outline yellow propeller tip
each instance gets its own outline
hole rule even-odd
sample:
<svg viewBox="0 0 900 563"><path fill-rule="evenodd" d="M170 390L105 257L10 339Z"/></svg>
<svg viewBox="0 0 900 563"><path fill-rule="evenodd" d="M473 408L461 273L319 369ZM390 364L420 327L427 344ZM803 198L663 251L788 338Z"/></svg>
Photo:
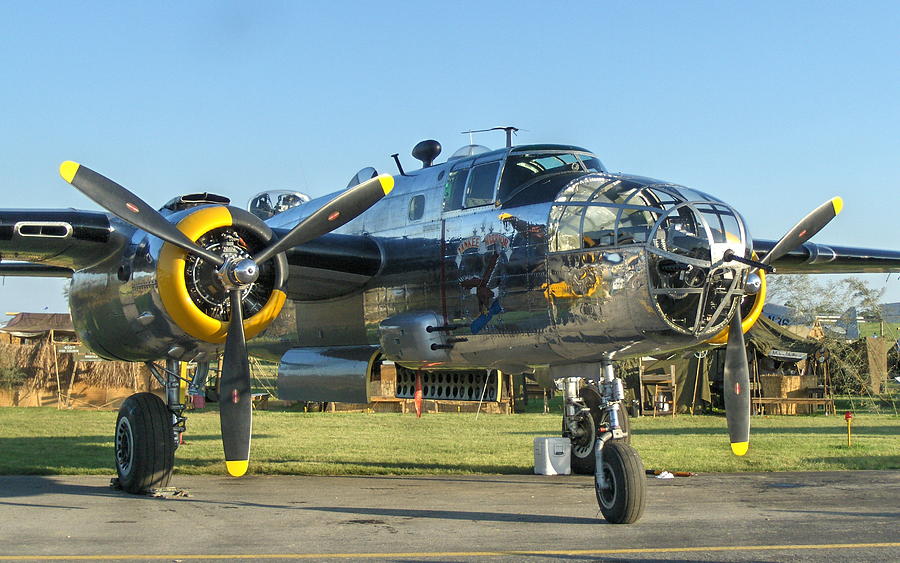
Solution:
<svg viewBox="0 0 900 563"><path fill-rule="evenodd" d="M839 197L835 197L831 200L834 210L834 214L837 215L842 211L843 207L843 202L842 198L838 196Z"/></svg>
<svg viewBox="0 0 900 563"><path fill-rule="evenodd" d="M238 477L243 476L246 472L248 468L249 464L249 460L245 460L229 461L226 460L226 467L228 472L231 476Z"/></svg>
<svg viewBox="0 0 900 563"><path fill-rule="evenodd" d="M394 178L390 175L386 174L379 176L379 181L383 191L386 196L391 192L394 187Z"/></svg>
<svg viewBox="0 0 900 563"><path fill-rule="evenodd" d="M731 448L734 455L738 456L742 456L746 454L748 450L749 446L749 442L739 442L735 443L731 443Z"/></svg>
<svg viewBox="0 0 900 563"><path fill-rule="evenodd" d="M505 220L509 219L513 217L511 214L507 213L504 213L499 215L499 219L501 220Z"/></svg>
<svg viewBox="0 0 900 563"><path fill-rule="evenodd" d="M65 161L60 165L59 170L60 174L64 180L68 183L72 182L80 166L81 165L77 163L72 161Z"/></svg>

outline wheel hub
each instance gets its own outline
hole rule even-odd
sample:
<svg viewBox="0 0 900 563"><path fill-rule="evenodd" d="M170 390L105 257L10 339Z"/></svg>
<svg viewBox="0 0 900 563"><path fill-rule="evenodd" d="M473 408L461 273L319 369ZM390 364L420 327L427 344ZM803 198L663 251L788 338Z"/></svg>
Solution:
<svg viewBox="0 0 900 563"><path fill-rule="evenodd" d="M126 416L119 419L116 431L115 451L117 463L122 474L126 475L130 473L133 461L133 448L134 441L131 426Z"/></svg>
<svg viewBox="0 0 900 563"><path fill-rule="evenodd" d="M609 466L608 463L603 464L604 487L597 486L598 493L598 497L603 505L610 508L613 504L615 499L616 486L614 473Z"/></svg>
<svg viewBox="0 0 900 563"><path fill-rule="evenodd" d="M571 436L572 451L577 457L582 458L592 454L595 440L596 440L596 431L593 427L592 421L592 417L582 416L577 421L578 427L578 431L575 435Z"/></svg>

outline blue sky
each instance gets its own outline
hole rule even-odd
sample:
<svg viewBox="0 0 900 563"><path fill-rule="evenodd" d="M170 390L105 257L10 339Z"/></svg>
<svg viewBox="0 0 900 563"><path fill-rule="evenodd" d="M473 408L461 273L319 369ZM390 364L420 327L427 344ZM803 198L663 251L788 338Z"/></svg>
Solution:
<svg viewBox="0 0 900 563"><path fill-rule="evenodd" d="M822 2L297 2L6 2L0 4L0 156L2 207L97 207L61 180L56 169L61 160L76 160L112 177L157 207L177 194L203 190L219 192L243 207L250 195L264 189L294 188L315 196L342 187L360 167L394 171L389 155L398 151L408 168L415 164L408 152L419 139L436 138L444 145L444 157L468 141L459 131L510 123L523 129L516 141L582 144L598 153L609 169L662 178L712 193L740 209L758 238L777 238L809 210L835 194L845 197L845 211L815 239L819 242L900 249L898 210L900 197L900 5L896 1L852 3ZM4 279L0 288L0 311L65 311L60 281ZM887 287L886 301L900 301L900 283L896 274L866 276L875 287ZM504 142L499 134L476 139L495 148Z"/></svg>

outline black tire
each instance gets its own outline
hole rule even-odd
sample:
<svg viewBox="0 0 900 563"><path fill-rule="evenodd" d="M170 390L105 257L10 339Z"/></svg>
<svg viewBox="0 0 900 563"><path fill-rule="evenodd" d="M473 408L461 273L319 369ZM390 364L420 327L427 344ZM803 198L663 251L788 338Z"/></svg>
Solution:
<svg viewBox="0 0 900 563"><path fill-rule="evenodd" d="M583 433L581 438L572 437L571 452L571 467L574 474L594 474L596 465L595 460L596 439L598 427L606 427L608 420L608 411L599 408L601 398L599 392L591 387L583 387L580 392L580 396L590 410L590 414L585 413L580 423ZM631 445L630 422L626 409L619 408L619 422L625 436L618 440ZM593 422L600 419L599 426ZM564 433L566 429L564 424Z"/></svg>
<svg viewBox="0 0 900 563"><path fill-rule="evenodd" d="M115 457L119 483L122 489L130 493L142 493L150 489L168 487L174 465L175 439L171 414L163 401L156 395L144 392L132 395L123 402L119 410L114 441L115 445Z"/></svg>
<svg viewBox="0 0 900 563"><path fill-rule="evenodd" d="M605 480L609 486L601 491L595 476L595 491L600 510L606 520L614 524L628 524L636 522L641 516L646 502L646 477L641 459L634 448L619 441L608 441L603 449L603 471Z"/></svg>

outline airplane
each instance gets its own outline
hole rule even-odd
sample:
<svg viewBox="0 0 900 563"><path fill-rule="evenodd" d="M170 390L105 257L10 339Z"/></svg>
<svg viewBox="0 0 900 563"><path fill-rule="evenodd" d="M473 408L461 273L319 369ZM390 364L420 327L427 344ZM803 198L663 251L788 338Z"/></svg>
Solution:
<svg viewBox="0 0 900 563"><path fill-rule="evenodd" d="M215 193L184 194L156 209L119 184L81 164L68 161L59 166L62 178L107 211L0 209L0 275L71 277L68 300L79 339L105 359L145 362L166 390L166 400L141 392L124 400L117 419L114 443L119 485L130 494L169 485L178 435L185 430L185 406L179 403L177 362L195 361L200 366L190 385L201 389L211 361L224 354L218 388L226 471L237 477L248 471L252 427L249 353L278 360L278 396L285 400L367 402L366 384L389 361L398 367L398 395L473 400L472 385L496 393L499 373L524 374L564 392L563 435L571 440L573 470L594 476L596 500L606 521L625 524L639 520L647 500L642 460L630 443L630 426L615 362L625 358L664 354L701 345L726 345L724 398L731 451L742 456L749 446L750 384L743 334L757 321L765 301L767 273L836 273L900 271L900 252L817 244L809 240L841 211L843 202L836 196L813 210L778 241L752 239L743 217L724 201L695 189L646 177L609 172L595 153L577 146L554 144L512 145L513 127L498 127L507 134L506 147L494 150L470 143L437 164L442 147L436 140L421 141L411 153L423 166L406 172L396 153L397 174L379 174L370 166L355 173L345 189L313 200L297 192L266 192L253 197L246 211Z"/></svg>

